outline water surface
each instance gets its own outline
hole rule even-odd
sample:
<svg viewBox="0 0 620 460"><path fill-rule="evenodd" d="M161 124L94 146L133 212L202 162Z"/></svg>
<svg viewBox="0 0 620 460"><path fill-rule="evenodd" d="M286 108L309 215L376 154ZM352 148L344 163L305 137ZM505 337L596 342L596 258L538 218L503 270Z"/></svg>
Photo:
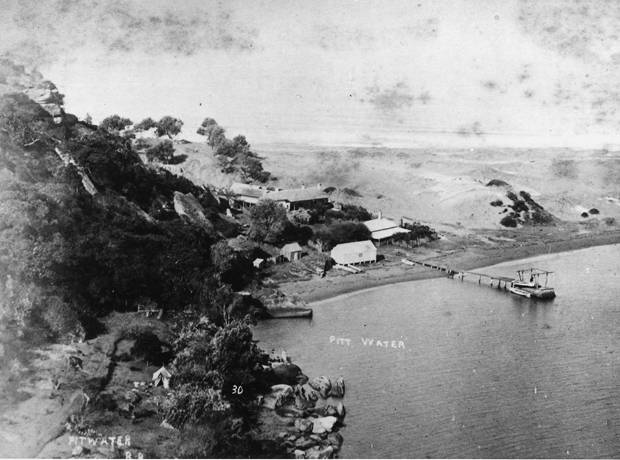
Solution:
<svg viewBox="0 0 620 460"><path fill-rule="evenodd" d="M551 280L559 297L551 301L523 298L489 286L488 282L435 279L389 286L314 306L314 318L265 321L255 328L255 334L264 348L286 349L309 377L324 375L333 378L344 376L347 385L345 443L340 457L356 458L592 458L620 456L619 354L620 308L618 301L620 266L620 246L614 245L498 265L478 271L501 276L515 276L515 269L533 266L556 272ZM330 341L330 337L350 339L346 341ZM373 345L364 345L363 340L374 339Z"/></svg>

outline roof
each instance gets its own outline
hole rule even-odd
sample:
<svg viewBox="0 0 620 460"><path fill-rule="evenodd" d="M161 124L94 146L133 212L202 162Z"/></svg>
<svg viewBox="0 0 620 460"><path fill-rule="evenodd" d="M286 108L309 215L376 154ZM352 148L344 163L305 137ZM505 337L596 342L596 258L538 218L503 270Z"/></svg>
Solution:
<svg viewBox="0 0 620 460"><path fill-rule="evenodd" d="M249 196L249 197L258 198L262 197L267 191L267 190L259 186L249 184L237 183L233 183L230 188L231 192L232 192L238 195Z"/></svg>
<svg viewBox="0 0 620 460"><path fill-rule="evenodd" d="M375 239L380 240L386 238L388 238L396 234L401 233L409 233L410 231L411 230L401 228L399 227L393 227L395 228L384 229L386 230L373 231L372 234L372 238Z"/></svg>
<svg viewBox="0 0 620 460"><path fill-rule="evenodd" d="M302 251L302 249L299 244L295 242L296 243L291 243L284 246L283 247L281 251L293 252Z"/></svg>
<svg viewBox="0 0 620 460"><path fill-rule="evenodd" d="M333 252L340 253L362 252L371 251L376 251L376 248L372 242L368 240L364 241L354 242L340 244L336 246L332 249L332 254Z"/></svg>
<svg viewBox="0 0 620 460"><path fill-rule="evenodd" d="M365 226L372 232L374 232L391 228L398 227L398 224L391 220L384 218L379 219L375 219L363 222Z"/></svg>
<svg viewBox="0 0 620 460"><path fill-rule="evenodd" d="M306 189L291 189L276 191L269 191L262 196L262 199L270 199L276 201L286 201L293 202L306 201L320 199L326 199L329 197L321 190L311 188Z"/></svg>

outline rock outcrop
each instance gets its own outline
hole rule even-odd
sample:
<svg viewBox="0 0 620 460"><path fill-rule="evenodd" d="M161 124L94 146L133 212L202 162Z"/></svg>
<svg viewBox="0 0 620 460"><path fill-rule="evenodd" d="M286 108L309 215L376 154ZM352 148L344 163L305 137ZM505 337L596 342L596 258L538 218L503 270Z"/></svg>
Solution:
<svg viewBox="0 0 620 460"><path fill-rule="evenodd" d="M343 403L339 400L344 394L344 382L342 378L332 381L324 376L316 378L309 382L298 366L284 363L273 357L274 377L282 383L272 385L270 393L262 397L263 417L271 418L271 422L264 425L270 425L274 423L287 431L280 431L277 436L278 442L282 442L291 458L306 459L334 458L343 445L343 436L337 431L343 426L346 413Z"/></svg>
<svg viewBox="0 0 620 460"><path fill-rule="evenodd" d="M174 209L181 218L186 218L192 222L201 226L207 230L211 235L215 230L213 225L205 215L203 208L195 197L190 193L186 194L176 191L174 193Z"/></svg>

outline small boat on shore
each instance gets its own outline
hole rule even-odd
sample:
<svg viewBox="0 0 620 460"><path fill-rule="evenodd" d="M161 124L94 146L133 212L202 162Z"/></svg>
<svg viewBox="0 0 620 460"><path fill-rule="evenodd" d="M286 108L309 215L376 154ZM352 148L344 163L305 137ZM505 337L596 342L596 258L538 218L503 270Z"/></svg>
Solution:
<svg viewBox="0 0 620 460"><path fill-rule="evenodd" d="M527 297L533 297L547 299L556 297L554 288L547 285L548 281L548 276L553 272L531 268L529 269L519 270L517 271L519 278L518 280L513 280L508 291L517 295L521 295ZM541 275L545 275L545 282L544 286L540 284L539 279Z"/></svg>

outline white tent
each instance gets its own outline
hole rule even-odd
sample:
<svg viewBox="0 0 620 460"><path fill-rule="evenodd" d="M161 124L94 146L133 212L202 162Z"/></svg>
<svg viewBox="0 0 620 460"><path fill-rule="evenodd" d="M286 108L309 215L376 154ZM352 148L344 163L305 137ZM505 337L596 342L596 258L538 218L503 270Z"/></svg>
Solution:
<svg viewBox="0 0 620 460"><path fill-rule="evenodd" d="M169 382L172 375L164 368L166 367L161 367L160 369L153 374L153 378L152 379L154 383L152 385L157 386L161 383L163 383L164 388L168 389L169 387Z"/></svg>

